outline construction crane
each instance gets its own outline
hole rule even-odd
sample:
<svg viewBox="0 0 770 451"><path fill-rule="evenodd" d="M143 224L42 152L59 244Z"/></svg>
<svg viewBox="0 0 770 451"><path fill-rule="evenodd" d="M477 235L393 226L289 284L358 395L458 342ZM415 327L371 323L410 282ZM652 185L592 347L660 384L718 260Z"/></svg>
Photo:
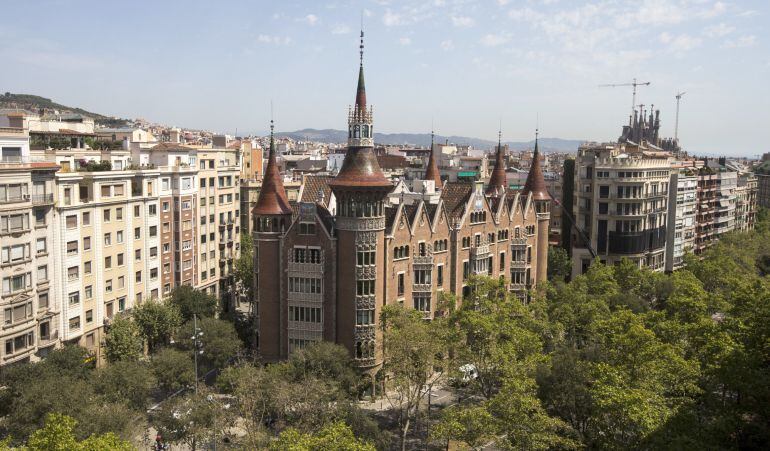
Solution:
<svg viewBox="0 0 770 451"><path fill-rule="evenodd" d="M632 104L631 115L633 115L636 104L636 96L637 86L649 86L652 82L638 82L635 77L631 83L610 84L606 84L598 85L598 87L620 87L631 86L633 87Z"/></svg>
<svg viewBox="0 0 770 451"><path fill-rule="evenodd" d="M686 92L679 92L681 93L677 93L675 97L677 102L676 107L675 129L675 132L674 139L677 143L678 141L678 127L679 119L680 101L682 97Z"/></svg>

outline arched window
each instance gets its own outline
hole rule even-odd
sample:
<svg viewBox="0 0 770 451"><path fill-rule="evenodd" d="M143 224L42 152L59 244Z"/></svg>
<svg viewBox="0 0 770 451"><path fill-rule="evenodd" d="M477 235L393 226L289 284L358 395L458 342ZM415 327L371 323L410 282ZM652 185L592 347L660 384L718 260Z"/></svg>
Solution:
<svg viewBox="0 0 770 451"><path fill-rule="evenodd" d="M408 257L409 257L409 255L410 249L409 251L409 247L408 244L405 248L405 256Z"/></svg>
<svg viewBox="0 0 770 451"><path fill-rule="evenodd" d="M360 138L360 127L359 125L355 125L354 128L354 138Z"/></svg>
<svg viewBox="0 0 770 451"><path fill-rule="evenodd" d="M369 133L369 126L367 125L363 125L363 131L362 136L363 138L367 138L370 137L368 133Z"/></svg>
<svg viewBox="0 0 770 451"><path fill-rule="evenodd" d="M356 342L355 346L356 350L356 358L361 359L359 358L363 358L362 342Z"/></svg>

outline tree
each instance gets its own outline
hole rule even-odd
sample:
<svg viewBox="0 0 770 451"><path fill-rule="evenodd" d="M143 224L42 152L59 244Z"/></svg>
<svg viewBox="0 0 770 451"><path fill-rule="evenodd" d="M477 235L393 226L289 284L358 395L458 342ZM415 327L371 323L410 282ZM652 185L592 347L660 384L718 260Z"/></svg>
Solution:
<svg viewBox="0 0 770 451"><path fill-rule="evenodd" d="M203 332L201 339L203 353L198 356L198 361L205 369L223 368L242 348L242 343L239 338L232 323L212 317L202 317L197 320L197 327ZM176 343L179 348L192 354L194 344L191 338L194 334L194 320L189 320L179 328L176 338Z"/></svg>
<svg viewBox="0 0 770 451"><path fill-rule="evenodd" d="M184 387L192 386L195 382L195 375L192 356L189 351L184 351L173 348L162 348L151 356L151 367L159 386L168 392L175 391Z"/></svg>
<svg viewBox="0 0 770 451"><path fill-rule="evenodd" d="M152 389L155 385L155 377L148 363L139 361L124 361L115 362L97 370L95 376L95 383L96 391L104 397L107 401L117 403L125 402L130 407L137 410L144 410Z"/></svg>
<svg viewBox="0 0 770 451"><path fill-rule="evenodd" d="M240 244L240 256L236 261L234 274L242 294L249 302L253 302L254 286L254 257L252 237L248 234L242 234Z"/></svg>
<svg viewBox="0 0 770 451"><path fill-rule="evenodd" d="M371 444L356 438L351 428L343 422L337 422L326 426L315 434L306 434L292 428L287 429L280 434L277 441L273 442L270 447L271 450L306 451L375 451L376 448Z"/></svg>
<svg viewBox="0 0 770 451"><path fill-rule="evenodd" d="M188 285L182 285L175 288L172 292L169 301L179 312L183 321L188 321L192 320L194 314L200 317L214 317L218 311L217 300L214 296L196 289Z"/></svg>
<svg viewBox="0 0 770 451"><path fill-rule="evenodd" d="M564 248L552 246L549 246L548 251L547 276L549 281L556 281L554 280L565 281L570 277L572 268L571 260L567 252Z"/></svg>
<svg viewBox="0 0 770 451"><path fill-rule="evenodd" d="M134 308L132 316L140 331L143 339L147 342L150 354L155 351L160 347L168 344L174 332L181 323L181 316L178 310L168 303L150 301Z"/></svg>
<svg viewBox="0 0 770 451"><path fill-rule="evenodd" d="M139 329L132 319L120 316L117 316L109 327L105 341L105 353L108 361L113 362L124 360L137 360L142 356L143 348Z"/></svg>
<svg viewBox="0 0 770 451"><path fill-rule="evenodd" d="M130 442L121 439L116 435L110 432L99 435L92 435L82 441L78 441L74 432L77 421L66 415L53 413L46 416L44 427L33 432L30 436L24 449L32 451L97 451L101 450L130 451L135 449Z"/></svg>
<svg viewBox="0 0 770 451"><path fill-rule="evenodd" d="M347 349L340 345L325 341L321 341L294 352L289 357L288 363L291 369L293 379L297 381L310 377L336 382L340 389L353 395L357 395L361 384L361 377L354 366Z"/></svg>
<svg viewBox="0 0 770 451"><path fill-rule="evenodd" d="M442 412L441 419L437 425L431 432L431 437L435 439L441 439L447 441L455 441L465 443L471 448L476 449L485 444L497 435L497 426L494 419L485 406L471 406L467 407L451 406Z"/></svg>
<svg viewBox="0 0 770 451"><path fill-rule="evenodd" d="M390 387L397 394L394 399L389 398L390 403L399 413L399 424L401 428L401 450L406 449L406 438L413 420L417 415L420 403L434 381L445 373L443 358L446 354L447 346L441 339L444 334L434 332L434 323L424 320L420 312L400 306L385 306L382 311L382 323L384 327L383 342L384 370L390 377ZM435 374L434 369L443 369ZM386 388L385 395L389 396Z"/></svg>
<svg viewBox="0 0 770 451"><path fill-rule="evenodd" d="M184 394L170 399L152 419L153 424L164 438L171 443L185 443L194 450L200 444L215 442L221 437L233 426L235 419L229 401L214 394L203 386L195 393Z"/></svg>

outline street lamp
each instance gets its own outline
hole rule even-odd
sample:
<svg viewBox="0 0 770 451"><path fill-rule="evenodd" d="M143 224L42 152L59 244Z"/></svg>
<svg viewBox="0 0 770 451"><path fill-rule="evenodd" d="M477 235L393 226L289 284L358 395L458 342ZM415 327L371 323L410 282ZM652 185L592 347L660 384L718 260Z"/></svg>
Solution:
<svg viewBox="0 0 770 451"><path fill-rule="evenodd" d="M193 343L194 364L195 368L195 393L198 394L198 354L203 355L203 343L202 341L203 331L197 327L197 314L194 314L194 327L193 331L194 333L191 339Z"/></svg>

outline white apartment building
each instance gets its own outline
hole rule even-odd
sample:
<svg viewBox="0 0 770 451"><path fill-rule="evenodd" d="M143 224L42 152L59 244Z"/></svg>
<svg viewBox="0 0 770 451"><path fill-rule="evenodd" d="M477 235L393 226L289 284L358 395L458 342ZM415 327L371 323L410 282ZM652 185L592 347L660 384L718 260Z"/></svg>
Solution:
<svg viewBox="0 0 770 451"><path fill-rule="evenodd" d="M668 219L669 223L667 232L666 251L666 272L681 268L684 263L683 259L685 254L694 250L697 213L697 171L685 169L672 171L670 186Z"/></svg>

